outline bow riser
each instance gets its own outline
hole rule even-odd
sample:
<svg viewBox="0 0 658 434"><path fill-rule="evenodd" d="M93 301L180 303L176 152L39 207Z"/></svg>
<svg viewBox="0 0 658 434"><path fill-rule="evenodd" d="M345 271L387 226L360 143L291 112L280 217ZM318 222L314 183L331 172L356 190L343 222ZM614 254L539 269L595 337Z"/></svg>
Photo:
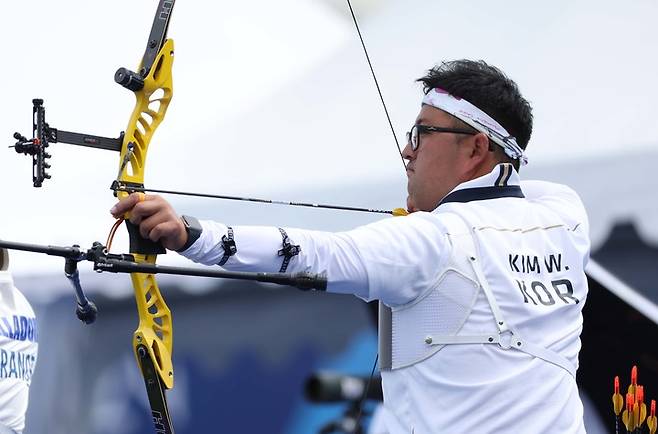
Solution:
<svg viewBox="0 0 658 434"><path fill-rule="evenodd" d="M131 276L139 319L139 324L133 335L133 347L136 359L144 377L156 432L169 433L173 432L163 389L173 389L174 381L173 366L171 356L173 348L173 326L171 313L160 291L154 274L146 273L131 273ZM173 95L173 85L172 70L174 54L173 40L167 39L156 56L147 76L143 78L143 87L134 91L136 102L123 138L117 182L123 185L143 187L147 154L150 142L157 128L163 120ZM137 264L155 264L158 253L164 253L162 247L142 239L137 228L126 221L130 235L130 252L134 257ZM115 191L119 199L127 197L130 192L122 191ZM140 71L144 65L140 65Z"/></svg>
<svg viewBox="0 0 658 434"><path fill-rule="evenodd" d="M120 172L117 180L122 183L131 184L144 184L144 169L148 148L153 134L164 118L173 95L173 85L172 70L174 54L174 45L172 39L167 39L157 56L153 66L144 81L144 85L142 89L134 92L136 97L136 103L126 129L120 156ZM119 191L116 195L120 198L128 197L128 192Z"/></svg>

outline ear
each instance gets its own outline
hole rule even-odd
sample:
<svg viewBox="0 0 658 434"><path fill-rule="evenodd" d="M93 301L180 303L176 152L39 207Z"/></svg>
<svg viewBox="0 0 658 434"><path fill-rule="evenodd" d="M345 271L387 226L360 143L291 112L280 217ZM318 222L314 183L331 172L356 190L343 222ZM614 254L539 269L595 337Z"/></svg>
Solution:
<svg viewBox="0 0 658 434"><path fill-rule="evenodd" d="M489 156L491 150L491 145L490 140L485 134L481 132L473 136L473 146L471 154L471 158L481 161Z"/></svg>
<svg viewBox="0 0 658 434"><path fill-rule="evenodd" d="M492 143L485 133L479 133L469 137L467 146L463 146L466 159L463 174L463 180L470 180L488 173L494 165L494 153L491 148Z"/></svg>
<svg viewBox="0 0 658 434"><path fill-rule="evenodd" d="M483 164L490 160L493 154L491 151L491 143L489 138L483 133L479 133L470 137L469 144L466 151L468 160L468 170L479 171Z"/></svg>

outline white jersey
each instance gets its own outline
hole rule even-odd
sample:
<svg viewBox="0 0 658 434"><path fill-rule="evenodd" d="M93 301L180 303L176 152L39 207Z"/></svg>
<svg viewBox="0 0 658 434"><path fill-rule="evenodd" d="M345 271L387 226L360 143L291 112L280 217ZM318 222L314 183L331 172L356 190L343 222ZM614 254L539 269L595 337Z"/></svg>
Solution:
<svg viewBox="0 0 658 434"><path fill-rule="evenodd" d="M285 262L289 271L327 272L329 292L354 294L366 300L379 300L392 309L389 365L381 372L389 433L500 433L505 432L584 433L582 406L574 377L578 364L582 318L581 312L588 292L584 269L589 255L588 220L579 197L566 186L537 181L520 183L518 175L509 165L499 165L489 174L457 186L432 213L418 212L403 218L390 218L340 234L293 229L241 226L230 228L220 223L204 221L202 235L183 255L208 265L224 262L227 269L250 271L279 271ZM535 355L509 349L510 342L498 345L498 316L519 338ZM455 241L456 220L472 234L472 253L462 258L463 243ZM301 250L287 262L281 254L283 236ZM477 257L479 279L468 274L458 261ZM238 252L227 258L221 240L230 231ZM472 339L492 336L492 346ZM437 342L461 340L460 344L436 346Z"/></svg>
<svg viewBox="0 0 658 434"><path fill-rule="evenodd" d="M29 388L37 358L38 348L38 336L34 311L21 292L14 286L12 277L8 271L0 271L0 427L9 429L21 434L25 424L25 415L27 410Z"/></svg>

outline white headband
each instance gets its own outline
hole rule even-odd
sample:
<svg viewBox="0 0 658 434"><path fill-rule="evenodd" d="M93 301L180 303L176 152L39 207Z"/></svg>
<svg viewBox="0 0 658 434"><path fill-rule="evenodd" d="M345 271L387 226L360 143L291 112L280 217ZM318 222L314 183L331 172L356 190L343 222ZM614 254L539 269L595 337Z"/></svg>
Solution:
<svg viewBox="0 0 658 434"><path fill-rule="evenodd" d="M509 134L500 124L484 112L469 102L464 99L458 98L450 94L446 91L440 88L434 88L427 93L423 99L422 103L429 105L444 111L452 115L466 123L475 129L486 134L493 142L502 147L504 151L510 158L519 160L521 165L527 164L528 160L522 148L517 144L516 139Z"/></svg>

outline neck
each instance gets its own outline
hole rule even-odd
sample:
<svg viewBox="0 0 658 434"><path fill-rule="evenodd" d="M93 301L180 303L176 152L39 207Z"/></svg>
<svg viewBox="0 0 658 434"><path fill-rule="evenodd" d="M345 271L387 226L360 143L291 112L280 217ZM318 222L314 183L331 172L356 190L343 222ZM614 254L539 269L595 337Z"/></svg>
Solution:
<svg viewBox="0 0 658 434"><path fill-rule="evenodd" d="M486 175L490 173L500 162L496 161L487 161L480 164L473 168L469 171L465 173L460 182L461 183L469 181Z"/></svg>

